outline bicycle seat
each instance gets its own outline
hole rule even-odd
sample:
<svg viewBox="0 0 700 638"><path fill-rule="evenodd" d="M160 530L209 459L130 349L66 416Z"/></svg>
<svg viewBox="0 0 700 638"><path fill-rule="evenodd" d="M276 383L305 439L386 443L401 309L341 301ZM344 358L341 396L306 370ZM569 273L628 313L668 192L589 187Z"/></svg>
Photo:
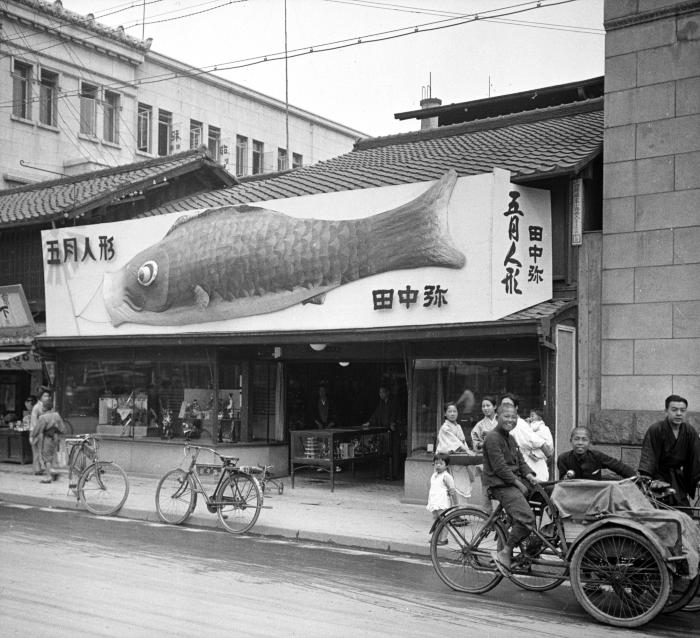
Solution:
<svg viewBox="0 0 700 638"><path fill-rule="evenodd" d="M220 457L222 461L225 465L236 465L239 459L239 457L227 456L221 455L221 457Z"/></svg>

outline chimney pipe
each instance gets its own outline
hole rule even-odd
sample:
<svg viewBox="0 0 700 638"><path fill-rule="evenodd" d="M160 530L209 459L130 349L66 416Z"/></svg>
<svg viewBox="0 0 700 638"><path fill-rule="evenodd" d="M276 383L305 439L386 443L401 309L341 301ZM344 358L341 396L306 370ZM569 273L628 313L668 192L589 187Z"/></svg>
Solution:
<svg viewBox="0 0 700 638"><path fill-rule="evenodd" d="M421 100L420 103L421 109L427 109L439 106L443 103L439 98L428 97ZM426 118L421 118L421 130L433 129L438 127L438 116Z"/></svg>

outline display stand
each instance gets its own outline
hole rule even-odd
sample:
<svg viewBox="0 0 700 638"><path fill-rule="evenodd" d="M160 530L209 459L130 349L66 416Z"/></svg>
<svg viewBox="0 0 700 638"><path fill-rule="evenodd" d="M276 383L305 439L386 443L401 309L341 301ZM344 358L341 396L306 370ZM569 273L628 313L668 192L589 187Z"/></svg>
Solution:
<svg viewBox="0 0 700 638"><path fill-rule="evenodd" d="M291 443L291 484L294 489L295 471L306 468L321 468L329 472L331 493L334 491L335 469L350 467L354 476L356 463L376 463L379 477L388 469L389 453L388 428L330 428L321 430L315 429L290 431Z"/></svg>
<svg viewBox="0 0 700 638"><path fill-rule="evenodd" d="M23 431L8 429L0 429L0 461L5 462L13 462L23 464L32 462L32 454L31 445L29 441L29 431Z"/></svg>

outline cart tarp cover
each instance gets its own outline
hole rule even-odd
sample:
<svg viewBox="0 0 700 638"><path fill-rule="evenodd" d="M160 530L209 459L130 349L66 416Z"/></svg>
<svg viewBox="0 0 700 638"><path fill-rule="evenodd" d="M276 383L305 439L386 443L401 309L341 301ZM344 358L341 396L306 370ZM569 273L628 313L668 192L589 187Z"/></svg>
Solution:
<svg viewBox="0 0 700 638"><path fill-rule="evenodd" d="M657 537L663 546L672 549L677 543L677 521L682 531L682 540L683 550L688 556L690 578L697 576L700 557L700 528L689 516L679 511L656 509L641 492L631 478L630 480L617 481L569 480L556 484L551 497L565 522L567 518L583 522L592 522L606 516L614 515L629 518L642 524Z"/></svg>

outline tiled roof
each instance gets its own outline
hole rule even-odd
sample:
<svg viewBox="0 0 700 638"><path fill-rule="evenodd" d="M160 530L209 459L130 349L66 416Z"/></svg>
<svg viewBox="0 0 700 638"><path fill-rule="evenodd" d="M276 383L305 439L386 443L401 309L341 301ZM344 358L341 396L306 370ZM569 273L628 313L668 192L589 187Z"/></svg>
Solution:
<svg viewBox="0 0 700 638"><path fill-rule="evenodd" d="M575 301L569 298L557 298L535 305L502 318L498 321L517 321L538 320L554 316Z"/></svg>
<svg viewBox="0 0 700 638"><path fill-rule="evenodd" d="M603 99L599 98L582 102L399 135L361 140L351 152L313 165L276 174L241 180L237 186L193 196L172 202L145 214L151 215L203 207L211 207L293 197L302 195L434 180L453 167L461 177L492 171L494 167L510 170L516 182L578 172L602 152L603 128Z"/></svg>
<svg viewBox="0 0 700 638"><path fill-rule="evenodd" d="M100 35L120 42L145 52L150 48L150 41L142 41L126 34L123 27L113 28L100 23L96 22L93 13L84 16L63 8L61 1L48 2L44 0L15 0L19 3L38 13L42 13L89 30Z"/></svg>
<svg viewBox="0 0 700 638"><path fill-rule="evenodd" d="M125 196L171 178L203 168L215 175L223 187L237 182L202 149L196 149L177 154L78 175L0 191L0 226L5 227L49 222L53 219L75 217L98 206L116 201Z"/></svg>

